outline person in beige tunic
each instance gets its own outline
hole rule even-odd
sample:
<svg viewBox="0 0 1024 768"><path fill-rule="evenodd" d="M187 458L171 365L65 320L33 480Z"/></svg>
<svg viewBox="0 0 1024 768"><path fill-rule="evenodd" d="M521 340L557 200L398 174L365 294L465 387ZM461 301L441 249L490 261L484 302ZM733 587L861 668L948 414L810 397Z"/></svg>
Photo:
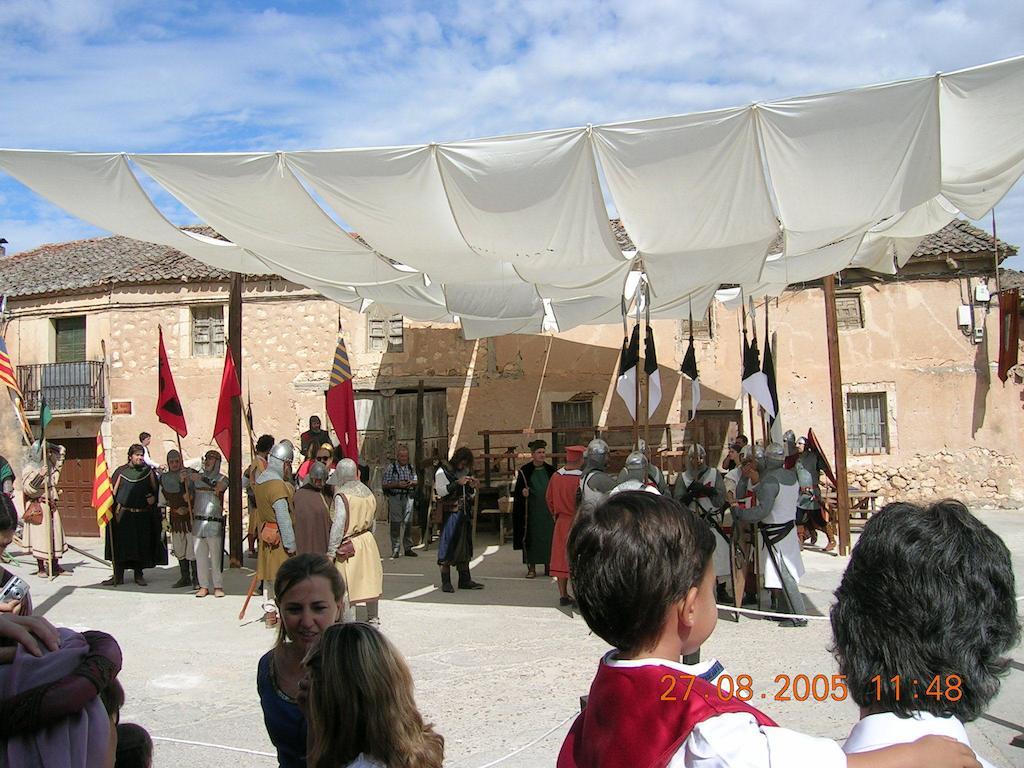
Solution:
<svg viewBox="0 0 1024 768"><path fill-rule="evenodd" d="M273 446L268 456L267 467L257 478L253 490L256 502L256 518L260 539L260 544L257 562L257 577L264 581L265 594L271 588L279 568L295 551L293 499L294 488L291 482L294 449L290 441L284 440ZM268 538L277 540L268 543Z"/></svg>
<svg viewBox="0 0 1024 768"><path fill-rule="evenodd" d="M23 491L26 513L21 537L24 548L30 551L37 562L37 576L48 576L47 563L52 559L53 575L65 573L57 561L67 550L62 523L58 508L58 482L65 454L64 446L46 442L46 466L50 472L48 482L41 449L37 442L32 462L26 467L23 483ZM41 520L37 523L30 522L30 511L41 512Z"/></svg>
<svg viewBox="0 0 1024 768"><path fill-rule="evenodd" d="M342 459L327 482L334 487L333 520L328 546L328 556L333 558L348 587L350 606L345 615L345 621L354 620L354 604L366 603L369 623L379 624L378 603L382 593L383 575L381 556L373 534L376 506L376 499L369 487L358 480L358 468L353 460Z"/></svg>

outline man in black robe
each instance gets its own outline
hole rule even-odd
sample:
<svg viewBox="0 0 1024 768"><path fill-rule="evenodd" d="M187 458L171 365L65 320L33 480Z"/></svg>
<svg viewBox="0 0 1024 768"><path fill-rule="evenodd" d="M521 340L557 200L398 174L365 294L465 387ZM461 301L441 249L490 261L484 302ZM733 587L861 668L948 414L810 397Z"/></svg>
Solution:
<svg viewBox="0 0 1024 768"><path fill-rule="evenodd" d="M546 492L549 479L555 472L554 466L546 461L546 441L538 439L527 444L532 454L530 462L518 469L513 494L513 549L523 550L523 561L527 566L526 578L536 578L536 564L544 564L545 575L549 575L549 565L551 561L551 545L554 528L554 519L546 504ZM535 477L534 472L542 473Z"/></svg>
<svg viewBox="0 0 1024 768"><path fill-rule="evenodd" d="M144 460L144 447L140 444L133 444L128 450L128 462L116 469L111 478L115 507L113 517L106 527L105 557L113 563L113 576L101 583L106 586L117 586L123 583L124 570L133 569L135 583L140 586L146 586L143 570L168 562L161 534L162 520L157 506L158 484L156 473Z"/></svg>

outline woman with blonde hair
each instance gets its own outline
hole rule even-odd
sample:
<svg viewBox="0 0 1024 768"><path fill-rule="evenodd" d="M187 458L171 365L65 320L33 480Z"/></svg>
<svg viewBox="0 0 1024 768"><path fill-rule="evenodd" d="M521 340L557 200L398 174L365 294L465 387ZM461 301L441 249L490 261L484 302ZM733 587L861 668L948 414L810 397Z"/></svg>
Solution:
<svg viewBox="0 0 1024 768"><path fill-rule="evenodd" d="M316 644L325 630L340 618L344 607L345 585L339 572L331 561L321 555L301 554L288 559L277 572L274 588L281 619L276 645L260 659L257 672L257 687L267 732L278 753L278 760L280 768L306 768L307 721L299 704L301 689L300 684L305 674L302 664L303 659Z"/></svg>
<svg viewBox="0 0 1024 768"><path fill-rule="evenodd" d="M319 643L306 657L304 663L309 671L309 740L308 767L315 768L442 768L444 740L422 716L416 707L411 673L399 651L373 626L363 623L345 623L331 626L324 631Z"/></svg>

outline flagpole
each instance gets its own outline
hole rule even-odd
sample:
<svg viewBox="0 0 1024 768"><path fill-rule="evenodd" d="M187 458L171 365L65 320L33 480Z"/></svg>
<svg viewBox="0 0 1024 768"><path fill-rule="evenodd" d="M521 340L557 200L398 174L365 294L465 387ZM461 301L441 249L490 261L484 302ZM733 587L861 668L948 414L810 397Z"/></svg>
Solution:
<svg viewBox="0 0 1024 768"><path fill-rule="evenodd" d="M634 437L633 446L634 450L639 450L640 432L640 409L641 397L640 390L642 380L640 374L640 357L638 351L636 366L634 394L634 418L633 433ZM635 297L636 325L640 326L640 313L642 282L642 271L641 277L638 283ZM639 338L639 347L643 348L644 338Z"/></svg>
<svg viewBox="0 0 1024 768"><path fill-rule="evenodd" d="M194 516L191 498L186 482L183 488L189 515L189 530L191 533L194 523ZM184 472L184 458L180 434L179 436L176 432L177 444L182 466L181 472Z"/></svg>
<svg viewBox="0 0 1024 768"><path fill-rule="evenodd" d="M646 342L650 332L650 296L649 285L645 283L644 293L645 297L644 330L643 346L644 356L645 406L643 410L645 450L650 463L653 459L653 452L650 441L650 375L647 371Z"/></svg>
<svg viewBox="0 0 1024 768"><path fill-rule="evenodd" d="M755 440L755 427L753 401L752 396L748 394L747 400L750 428L750 433L749 441L752 447ZM746 303L742 301L742 294L741 296L741 319L743 347L745 350L748 342L746 314ZM746 361L741 361L741 370Z"/></svg>
<svg viewBox="0 0 1024 768"><path fill-rule="evenodd" d="M47 568L48 580L52 581L56 575L54 567L55 542L54 537L54 521L52 504L50 474L44 427L41 431L40 449L42 453L44 474L44 492L46 499L46 506L49 531L48 542L48 555Z"/></svg>

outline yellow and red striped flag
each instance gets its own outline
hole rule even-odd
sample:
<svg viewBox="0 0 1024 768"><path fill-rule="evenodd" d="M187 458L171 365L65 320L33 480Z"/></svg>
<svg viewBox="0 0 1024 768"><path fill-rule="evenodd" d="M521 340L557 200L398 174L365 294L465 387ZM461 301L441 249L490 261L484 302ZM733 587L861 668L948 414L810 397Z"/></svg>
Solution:
<svg viewBox="0 0 1024 768"><path fill-rule="evenodd" d="M101 434L97 434L96 458L94 483L91 503L96 512L97 525L101 528L108 523L112 515L113 497Z"/></svg>

